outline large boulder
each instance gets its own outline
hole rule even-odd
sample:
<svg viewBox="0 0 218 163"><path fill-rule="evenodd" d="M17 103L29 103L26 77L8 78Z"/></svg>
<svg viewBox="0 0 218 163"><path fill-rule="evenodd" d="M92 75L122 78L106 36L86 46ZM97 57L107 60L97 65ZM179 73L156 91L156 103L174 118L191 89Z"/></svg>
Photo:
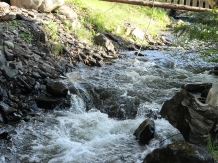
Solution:
<svg viewBox="0 0 218 163"><path fill-rule="evenodd" d="M187 141L194 144L199 144L205 146L206 146L207 142L206 138L209 133L213 135L217 134L218 130L217 132L216 126L218 125L217 119L218 115L218 109L215 108L208 105L209 104L204 104L198 101L194 96L183 89L179 92L171 99L165 102L160 112L160 113L162 117L167 119L170 123L172 125L180 131L185 139Z"/></svg>
<svg viewBox="0 0 218 163"><path fill-rule="evenodd" d="M151 139L154 138L155 126L155 124L153 120L146 119L146 120L141 123L139 127L138 127L134 133L134 136L136 136L136 139L139 140L140 143L143 144L148 144Z"/></svg>
<svg viewBox="0 0 218 163"><path fill-rule="evenodd" d="M51 82L47 83L46 88L47 92L51 94L52 95L59 97L66 97L68 93L68 88L64 83L57 81L53 82Z"/></svg>
<svg viewBox="0 0 218 163"><path fill-rule="evenodd" d="M37 97L35 101L36 101L37 107L38 108L42 108L47 110L58 109L69 109L71 105L71 103L69 98L61 98L53 97L45 95L40 95L42 96Z"/></svg>
<svg viewBox="0 0 218 163"><path fill-rule="evenodd" d="M31 9L40 10L38 11L45 12L50 12L55 9L63 5L64 4L64 0L11 0L10 2L12 6L16 6L20 8Z"/></svg>
<svg viewBox="0 0 218 163"><path fill-rule="evenodd" d="M207 151L200 147L192 144L190 144L184 141L178 141L163 147L156 149L152 152L147 155L144 160L143 163L214 163L213 159Z"/></svg>
<svg viewBox="0 0 218 163"><path fill-rule="evenodd" d="M100 33L98 33L94 38L95 43L98 45L105 47L108 51L115 52L115 49L113 44L111 40L109 39L104 35Z"/></svg>
<svg viewBox="0 0 218 163"><path fill-rule="evenodd" d="M20 121L21 120L21 116L19 112L15 109L10 107L6 104L4 102L0 102L0 119L3 119L4 123L16 123Z"/></svg>
<svg viewBox="0 0 218 163"><path fill-rule="evenodd" d="M66 18L71 19L77 19L78 17L77 13L75 12L69 7L65 5L64 5L58 8L58 14L61 14L66 16Z"/></svg>
<svg viewBox="0 0 218 163"><path fill-rule="evenodd" d="M62 6L63 4L64 6L64 0L43 0L41 6L40 4L39 10L43 12L50 12L58 7Z"/></svg>
<svg viewBox="0 0 218 163"><path fill-rule="evenodd" d="M10 5L9 4L4 2L0 2L0 15L5 13L9 12Z"/></svg>

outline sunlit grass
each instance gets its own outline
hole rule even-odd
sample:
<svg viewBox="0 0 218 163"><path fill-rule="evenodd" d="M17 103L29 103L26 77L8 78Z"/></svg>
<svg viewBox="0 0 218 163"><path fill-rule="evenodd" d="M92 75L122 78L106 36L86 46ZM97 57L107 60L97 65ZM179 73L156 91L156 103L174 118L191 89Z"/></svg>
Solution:
<svg viewBox="0 0 218 163"><path fill-rule="evenodd" d="M80 14L80 18L82 22L84 27L89 30L93 35L99 32L109 31L113 33L117 31L118 26L122 27L124 23L129 23L134 25L141 29L141 30L146 31L154 36L155 36L160 29L164 29L169 20L165 11L161 9L155 8L151 8L143 6L130 5L117 3L105 2L97 0L65 0L65 2L73 4L79 6ZM124 33L122 32L119 34L121 35Z"/></svg>

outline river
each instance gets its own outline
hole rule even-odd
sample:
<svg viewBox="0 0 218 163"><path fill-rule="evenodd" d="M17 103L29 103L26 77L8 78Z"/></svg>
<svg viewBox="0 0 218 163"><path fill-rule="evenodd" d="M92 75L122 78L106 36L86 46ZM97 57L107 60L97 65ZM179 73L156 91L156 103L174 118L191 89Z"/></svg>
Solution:
<svg viewBox="0 0 218 163"><path fill-rule="evenodd" d="M74 89L81 90L79 94L71 94L72 106L69 110L63 110L45 111L41 108L37 113L28 123L23 121L16 125L5 125L1 131L8 131L11 136L11 140L0 140L0 162L3 163L67 163L140 163L148 153L154 149L172 142L173 140L182 139L182 136L178 134L178 130L171 126L167 120L160 118L159 112L164 102L172 97L180 90L182 85L188 83L205 83L214 81L214 76L208 74L209 71L215 64L205 62L200 58L198 53L194 53L180 48L172 48L163 50L148 50L141 52L145 55L136 57L133 52L123 52L118 59L114 60L113 63L106 63L101 68L97 67L88 67L81 64L76 68L74 72L67 74L68 78L65 82L69 85L73 85ZM155 138L150 141L148 145L140 145L135 138L133 134L136 129L147 117L155 119ZM104 106L113 105L115 102L120 114L113 113L105 114L111 110Z"/></svg>

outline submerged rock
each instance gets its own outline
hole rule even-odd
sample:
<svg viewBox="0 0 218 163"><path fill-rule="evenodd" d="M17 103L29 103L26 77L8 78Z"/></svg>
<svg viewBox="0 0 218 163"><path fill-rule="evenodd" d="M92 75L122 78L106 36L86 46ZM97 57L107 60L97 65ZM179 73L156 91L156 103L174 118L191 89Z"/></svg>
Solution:
<svg viewBox="0 0 218 163"><path fill-rule="evenodd" d="M4 132L0 134L0 139L8 139L9 135L8 132Z"/></svg>
<svg viewBox="0 0 218 163"><path fill-rule="evenodd" d="M68 93L68 89L66 85L64 83L56 81L57 82L51 82L47 83L46 88L47 92L55 96L60 97L66 97Z"/></svg>
<svg viewBox="0 0 218 163"><path fill-rule="evenodd" d="M168 145L161 148L156 149L152 152L147 155L144 160L143 163L214 163L214 162L211 156L207 151L200 147L192 144L190 144L184 141L179 141Z"/></svg>
<svg viewBox="0 0 218 163"><path fill-rule="evenodd" d="M44 95L42 95L36 99L37 108L50 109L48 110L55 109L65 109L70 108L71 104L69 99L60 98L52 97Z"/></svg>
<svg viewBox="0 0 218 163"><path fill-rule="evenodd" d="M136 139L139 140L140 143L143 144L148 144L150 140L154 138L155 126L155 124L153 120L146 119L146 120L142 122L138 128L136 130L133 135L136 136Z"/></svg>

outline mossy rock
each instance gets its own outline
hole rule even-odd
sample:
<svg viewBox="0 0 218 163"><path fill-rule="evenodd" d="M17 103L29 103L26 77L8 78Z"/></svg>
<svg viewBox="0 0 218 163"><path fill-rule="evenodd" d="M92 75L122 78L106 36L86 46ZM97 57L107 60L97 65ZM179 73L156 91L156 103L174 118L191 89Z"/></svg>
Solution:
<svg viewBox="0 0 218 163"><path fill-rule="evenodd" d="M145 157L143 163L214 163L214 162L211 156L207 151L200 147L189 143L184 141L178 141L176 142L175 142L166 146L156 149Z"/></svg>

